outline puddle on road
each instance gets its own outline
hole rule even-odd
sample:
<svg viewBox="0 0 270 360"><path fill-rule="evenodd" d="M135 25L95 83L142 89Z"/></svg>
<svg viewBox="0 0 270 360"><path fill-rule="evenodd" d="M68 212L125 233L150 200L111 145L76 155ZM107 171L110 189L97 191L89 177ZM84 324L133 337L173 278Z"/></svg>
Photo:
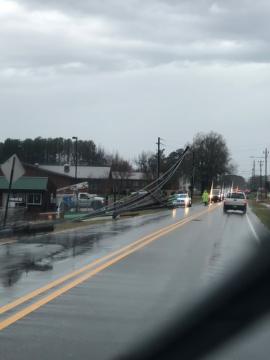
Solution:
<svg viewBox="0 0 270 360"><path fill-rule="evenodd" d="M158 222L166 217L170 216L170 212L151 218L145 217L138 219L133 219L128 223L121 220L102 227L98 226L91 227L84 229L77 229L73 231L65 233L38 235L18 238L18 243L0 246L0 280L3 287L11 287L19 281L24 273L26 276L31 272L45 272L52 271L56 262L62 261L89 253L96 248L102 239L109 239L114 238L118 235L127 232L133 228L135 229L148 224Z"/></svg>

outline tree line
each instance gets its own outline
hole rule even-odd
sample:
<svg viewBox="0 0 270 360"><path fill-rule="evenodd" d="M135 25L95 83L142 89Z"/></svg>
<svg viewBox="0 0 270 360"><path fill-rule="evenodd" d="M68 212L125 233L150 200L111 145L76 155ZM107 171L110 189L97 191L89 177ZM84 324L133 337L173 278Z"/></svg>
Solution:
<svg viewBox="0 0 270 360"><path fill-rule="evenodd" d="M3 162L13 154L16 153L22 161L31 164L39 163L40 164L61 165L66 163L73 164L75 163L75 142L71 139L65 139L61 137L53 138L46 138L38 137L34 139L30 138L23 140L7 138L4 142L0 142L0 162ZM104 150L100 147L97 147L95 143L91 140L78 140L77 144L78 162L82 165L106 165L108 160Z"/></svg>

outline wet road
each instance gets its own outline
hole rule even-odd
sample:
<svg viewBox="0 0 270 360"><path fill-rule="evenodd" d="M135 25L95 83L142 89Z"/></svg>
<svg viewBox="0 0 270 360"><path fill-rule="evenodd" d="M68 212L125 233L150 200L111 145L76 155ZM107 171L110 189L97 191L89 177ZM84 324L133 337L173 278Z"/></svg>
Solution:
<svg viewBox="0 0 270 360"><path fill-rule="evenodd" d="M65 358L76 359L108 359L115 356L138 340L152 333L177 312L185 311L186 306L199 294L212 286L236 266L240 260L259 246L261 227L253 214L248 211L248 215L233 214L223 215L221 206L215 205L208 208L196 205L190 209L179 209L171 211L89 227L80 230L63 233L24 238L15 244L0 246L0 331L0 359L61 359Z"/></svg>

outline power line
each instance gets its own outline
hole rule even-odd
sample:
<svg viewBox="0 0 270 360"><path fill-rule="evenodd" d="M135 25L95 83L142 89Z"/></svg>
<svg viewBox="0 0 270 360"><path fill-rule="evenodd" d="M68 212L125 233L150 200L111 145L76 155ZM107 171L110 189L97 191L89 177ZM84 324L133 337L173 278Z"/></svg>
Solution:
<svg viewBox="0 0 270 360"><path fill-rule="evenodd" d="M178 160L163 174L157 179L140 190L143 194L135 197L130 195L119 201L115 202L111 205L104 208L83 216L79 219L85 219L94 216L100 215L111 211L115 212L131 210L138 208L138 206L147 205L148 200L148 204L152 197L159 202L164 205L164 202L159 199L159 193L163 187L171 178L175 173L183 161L186 154L189 150L189 147L187 147L180 156Z"/></svg>

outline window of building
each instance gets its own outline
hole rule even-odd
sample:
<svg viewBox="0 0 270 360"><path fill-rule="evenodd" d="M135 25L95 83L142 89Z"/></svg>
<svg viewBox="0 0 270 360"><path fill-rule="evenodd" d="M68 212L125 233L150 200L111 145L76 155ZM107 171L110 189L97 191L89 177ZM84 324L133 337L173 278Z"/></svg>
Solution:
<svg viewBox="0 0 270 360"><path fill-rule="evenodd" d="M27 204L30 205L41 205L42 203L42 194L40 193L29 193L27 199Z"/></svg>

